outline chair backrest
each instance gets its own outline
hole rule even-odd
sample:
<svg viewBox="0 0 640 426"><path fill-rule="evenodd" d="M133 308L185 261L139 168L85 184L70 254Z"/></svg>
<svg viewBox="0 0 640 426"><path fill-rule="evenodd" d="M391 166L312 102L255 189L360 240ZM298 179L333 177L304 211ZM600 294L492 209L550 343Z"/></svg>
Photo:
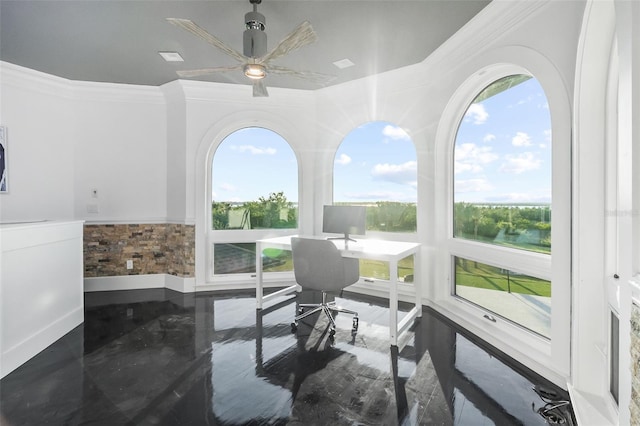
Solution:
<svg viewBox="0 0 640 426"><path fill-rule="evenodd" d="M333 291L340 290L358 281L359 277L359 259L343 258L332 241L319 239L293 237L291 241L294 270L296 282L304 288L326 291Z"/></svg>

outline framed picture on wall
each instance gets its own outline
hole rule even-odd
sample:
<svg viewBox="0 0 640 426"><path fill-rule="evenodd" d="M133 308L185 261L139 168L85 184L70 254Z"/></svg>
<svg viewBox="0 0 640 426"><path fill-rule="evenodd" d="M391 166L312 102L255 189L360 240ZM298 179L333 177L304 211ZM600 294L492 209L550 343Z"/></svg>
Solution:
<svg viewBox="0 0 640 426"><path fill-rule="evenodd" d="M7 169L8 164L7 157L7 130L5 126L0 126L0 193L4 193L8 192L8 173Z"/></svg>

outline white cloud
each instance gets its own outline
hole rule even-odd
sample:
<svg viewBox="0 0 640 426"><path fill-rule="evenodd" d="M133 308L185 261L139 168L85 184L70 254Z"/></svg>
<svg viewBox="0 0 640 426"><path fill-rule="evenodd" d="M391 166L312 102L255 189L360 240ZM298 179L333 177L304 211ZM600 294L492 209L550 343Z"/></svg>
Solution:
<svg viewBox="0 0 640 426"><path fill-rule="evenodd" d="M350 157L346 154L342 153L339 157L335 159L335 164L344 165L351 163L351 157Z"/></svg>
<svg viewBox="0 0 640 426"><path fill-rule="evenodd" d="M517 155L506 155L505 158L506 161L500 166L499 171L506 173L519 174L529 171L535 170L539 168L541 164L541 160L535 157L533 153L529 152Z"/></svg>
<svg viewBox="0 0 640 426"><path fill-rule="evenodd" d="M217 186L222 190L225 191L232 192L237 190L237 188L235 185L225 182L222 183Z"/></svg>
<svg viewBox="0 0 640 426"><path fill-rule="evenodd" d="M417 178L417 161L409 161L401 164L390 164L386 163L382 164L376 164L371 171L373 177L396 183L410 185L414 186Z"/></svg>
<svg viewBox="0 0 640 426"><path fill-rule="evenodd" d="M465 117L472 119L474 124L481 124L485 123L489 116L488 112L485 109L483 104L477 103L473 103L468 109L465 115Z"/></svg>
<svg viewBox="0 0 640 426"><path fill-rule="evenodd" d="M485 191L489 191L493 189L493 186L484 178L476 178L478 179L456 180L455 183L455 192L458 193L478 192Z"/></svg>
<svg viewBox="0 0 640 426"><path fill-rule="evenodd" d="M454 168L454 173L457 174L467 172L475 173L479 173L483 171L483 169L480 165L460 162L456 160Z"/></svg>
<svg viewBox="0 0 640 426"><path fill-rule="evenodd" d="M486 134L483 139L483 142L487 143L492 141L496 139L496 136L493 134L489 134L491 133L487 134Z"/></svg>
<svg viewBox="0 0 640 426"><path fill-rule="evenodd" d="M551 197L550 193L543 194L525 193L507 193L505 194L500 194L488 197L484 200L488 202L505 203L551 203Z"/></svg>
<svg viewBox="0 0 640 426"><path fill-rule="evenodd" d="M274 148L269 147L265 148L262 148L251 145L232 145L231 149L242 153L247 152L253 155L273 155L278 151Z"/></svg>
<svg viewBox="0 0 640 426"><path fill-rule="evenodd" d="M410 139L407 133L401 128L397 126L387 125L383 128L382 132L384 136L392 140L408 140Z"/></svg>
<svg viewBox="0 0 640 426"><path fill-rule="evenodd" d="M455 161L455 172L456 174L468 171L475 173L481 172L483 169L483 165L493 162L499 158L497 154L493 153L493 148L489 146L479 147L475 144L471 143L465 143L456 146L454 155Z"/></svg>
<svg viewBox="0 0 640 426"><path fill-rule="evenodd" d="M223 182L216 186L222 191L219 195L216 191L212 191L212 199L217 201L230 202L236 202L247 201L238 196L231 196L231 194L238 192L238 188L234 185L229 183Z"/></svg>
<svg viewBox="0 0 640 426"><path fill-rule="evenodd" d="M520 105L527 104L533 101L534 99L534 97L530 95L518 101L516 105Z"/></svg>
<svg viewBox="0 0 640 426"><path fill-rule="evenodd" d="M543 131L543 139L544 141L538 144L539 148L544 149L548 148L551 144L552 140L552 133L551 129L547 129Z"/></svg>
<svg viewBox="0 0 640 426"><path fill-rule="evenodd" d="M512 139L512 145L515 146L530 146L531 144L531 139L529 135L527 133L523 132L517 132L515 136Z"/></svg>
<svg viewBox="0 0 640 426"><path fill-rule="evenodd" d="M416 202L416 196L415 192L409 193L393 191L369 191L371 192L351 193L347 193L343 194L346 198L350 199L359 200L363 200L370 201L368 200L379 201L393 201Z"/></svg>

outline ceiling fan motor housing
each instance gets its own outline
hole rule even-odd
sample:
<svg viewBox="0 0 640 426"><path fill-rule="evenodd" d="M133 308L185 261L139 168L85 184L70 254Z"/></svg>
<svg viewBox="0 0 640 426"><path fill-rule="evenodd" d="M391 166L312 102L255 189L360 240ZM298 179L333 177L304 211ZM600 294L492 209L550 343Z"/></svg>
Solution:
<svg viewBox="0 0 640 426"><path fill-rule="evenodd" d="M245 56L252 58L258 58L264 56L267 50L267 36L264 31L265 25L265 16L256 11L252 11L245 14L246 29L243 35L243 52Z"/></svg>

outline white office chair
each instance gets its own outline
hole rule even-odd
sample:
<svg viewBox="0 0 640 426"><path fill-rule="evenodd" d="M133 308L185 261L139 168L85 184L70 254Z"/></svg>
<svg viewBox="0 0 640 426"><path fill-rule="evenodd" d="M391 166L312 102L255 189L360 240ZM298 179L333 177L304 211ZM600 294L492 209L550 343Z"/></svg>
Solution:
<svg viewBox="0 0 640 426"><path fill-rule="evenodd" d="M354 315L352 332L356 333L358 326L358 316L357 312L341 308L336 305L335 301L326 302L327 292L341 290L359 280L359 259L343 258L332 241L317 239L293 237L291 241L295 280L303 288L322 291L322 304L299 304L299 312L291 326L294 333L297 329L298 321L319 311L323 311L331 322L330 335L331 339L335 334L335 321L331 311L348 313ZM314 308L309 311L304 308Z"/></svg>

